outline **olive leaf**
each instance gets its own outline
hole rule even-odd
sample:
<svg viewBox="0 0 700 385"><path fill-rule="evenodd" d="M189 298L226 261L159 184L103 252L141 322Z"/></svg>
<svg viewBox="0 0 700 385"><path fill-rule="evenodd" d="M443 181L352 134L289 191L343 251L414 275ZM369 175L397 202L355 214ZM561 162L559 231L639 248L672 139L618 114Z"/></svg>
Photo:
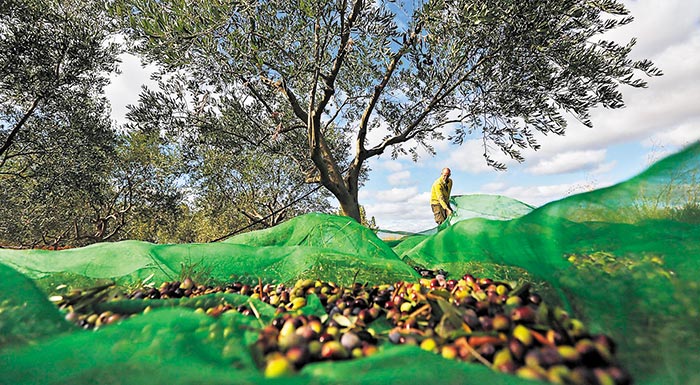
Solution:
<svg viewBox="0 0 700 385"><path fill-rule="evenodd" d="M464 311L458 307L452 305L435 291L432 291L427 297L428 301L438 306L432 306L433 311L433 315L439 317L440 319L434 330L440 337L448 339L454 337L456 332L458 334L470 332L472 331L464 328L465 324L463 320Z"/></svg>

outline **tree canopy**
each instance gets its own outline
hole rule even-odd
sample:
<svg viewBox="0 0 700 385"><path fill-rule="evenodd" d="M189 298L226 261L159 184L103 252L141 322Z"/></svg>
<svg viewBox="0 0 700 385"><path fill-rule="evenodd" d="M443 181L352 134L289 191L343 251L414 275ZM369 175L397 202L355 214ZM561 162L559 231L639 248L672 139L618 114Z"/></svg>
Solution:
<svg viewBox="0 0 700 385"><path fill-rule="evenodd" d="M127 237L158 241L163 228L177 226L182 194L173 182L181 172L175 156L164 152L157 141L145 134L125 134L116 128L110 117L110 106L104 92L110 76L116 72L122 50L115 37L117 30L104 2L81 0L9 0L0 2L0 135L0 215L0 247L52 247L75 246Z"/></svg>
<svg viewBox="0 0 700 385"><path fill-rule="evenodd" d="M129 132L138 132L150 137L158 137L162 147L178 152L182 166L181 174L187 187L190 201L195 209L210 225L200 227L201 235L208 234L210 240L220 238L222 233L271 227L291 217L311 211L328 213L330 206L326 192L313 185L305 183L303 167L311 167L310 161L292 161L299 153L292 140L285 142L272 140L259 134L259 123L251 119L240 119L249 111L253 111L259 106L246 104L230 98L207 100L208 91L201 89L200 84L188 78L186 74L178 73L162 77L155 89L143 88L138 105L131 106L126 127Z"/></svg>
<svg viewBox="0 0 700 385"><path fill-rule="evenodd" d="M31 117L37 115L46 120L68 121L73 116L90 113L85 111L75 111L83 104L90 104L89 100L102 95L103 88L107 83L106 74L116 70L118 48L116 44L108 41L112 22L101 5L90 5L80 1L57 2L47 1L27 1L7 0L0 3L0 53L0 80L0 121L2 125L0 129L0 168L6 172L20 172L24 168L23 161L28 155L15 140L26 127Z"/></svg>
<svg viewBox="0 0 700 385"><path fill-rule="evenodd" d="M195 80L174 76L163 81L158 91L144 90L139 105L132 107L128 116L130 123L119 127L110 119L110 107L104 89L117 70L122 50L114 18L106 12L110 2L37 0L21 1L0 1L0 106L0 217L0 247L61 247L124 239L138 239L155 242L206 242L231 232L272 226L290 217L310 211L331 211L326 192L304 182L304 169L312 166L310 161L292 162L299 152L286 141L268 141L256 134L257 121L240 119L243 111L259 109L259 104L239 101L232 96L220 104L195 102L191 106L189 97L206 97Z"/></svg>
<svg viewBox="0 0 700 385"><path fill-rule="evenodd" d="M106 75L116 70L118 46L109 41L114 25L103 5L81 1L23 1L9 0L0 3L0 81L0 183L3 187L0 193L0 216L6 219L0 231L0 241L31 245L40 244L56 245L66 240L105 239L113 233L116 216L120 209L115 205L109 180L115 155L116 138L109 119L109 106L102 91L108 80Z"/></svg>
<svg viewBox="0 0 700 385"><path fill-rule="evenodd" d="M623 45L599 38L604 32L633 21L625 7L616 0L589 1L436 0L415 2L347 0L294 1L284 0L229 2L216 0L160 2L151 0L125 0L116 7L118 14L130 18L128 31L138 51L172 70L184 70L214 97L219 96L256 106L256 110L241 111L243 118L256 122L257 136L285 140L302 134L305 142L297 156L314 162L307 180L320 183L337 198L343 212L359 220L358 190L366 159L388 152L395 156L406 153L417 159L419 147L432 151L433 140L447 139L459 144L468 137L482 137L485 161L496 169L506 167L491 157L496 150L522 162L521 149L538 149L537 134L565 134L567 113L590 126L589 111L594 107L618 108L624 105L619 86L645 87L640 75L661 75L649 60L636 61L628 58L635 40ZM352 139L351 157L333 151L328 138L335 135ZM371 143L370 135L382 138Z"/></svg>

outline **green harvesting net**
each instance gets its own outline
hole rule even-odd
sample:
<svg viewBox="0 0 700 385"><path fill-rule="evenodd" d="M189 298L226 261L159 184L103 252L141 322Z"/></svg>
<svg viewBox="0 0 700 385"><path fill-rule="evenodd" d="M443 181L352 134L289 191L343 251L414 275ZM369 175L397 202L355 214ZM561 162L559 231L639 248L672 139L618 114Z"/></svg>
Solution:
<svg viewBox="0 0 700 385"><path fill-rule="evenodd" d="M497 195L473 194L451 197L451 205L454 209L453 214L441 225L441 229L447 227L452 224L471 218L480 218L498 220L508 220L522 216L532 211L534 207L514 199Z"/></svg>
<svg viewBox="0 0 700 385"><path fill-rule="evenodd" d="M217 243L166 245L129 241L58 251L0 249L0 384L149 383L189 384L332 383L352 384L440 382L450 384L522 384L536 382L589 384L700 384L700 301L700 194L700 142L661 161L624 183L553 202L537 209L504 197L466 196L453 199L456 210L448 224L435 231L405 237L388 245L370 230L346 218L320 214L303 215L270 229L242 234Z"/></svg>

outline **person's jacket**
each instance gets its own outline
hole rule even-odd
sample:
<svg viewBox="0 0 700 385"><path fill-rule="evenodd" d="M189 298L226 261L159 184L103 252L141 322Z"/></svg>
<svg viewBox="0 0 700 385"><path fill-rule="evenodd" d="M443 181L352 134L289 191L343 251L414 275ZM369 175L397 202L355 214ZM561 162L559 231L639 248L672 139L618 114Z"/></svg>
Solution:
<svg viewBox="0 0 700 385"><path fill-rule="evenodd" d="M452 179L448 178L446 182L440 177L432 184L431 192L430 205L440 205L446 210L451 207L449 205L449 200L451 192L452 184Z"/></svg>

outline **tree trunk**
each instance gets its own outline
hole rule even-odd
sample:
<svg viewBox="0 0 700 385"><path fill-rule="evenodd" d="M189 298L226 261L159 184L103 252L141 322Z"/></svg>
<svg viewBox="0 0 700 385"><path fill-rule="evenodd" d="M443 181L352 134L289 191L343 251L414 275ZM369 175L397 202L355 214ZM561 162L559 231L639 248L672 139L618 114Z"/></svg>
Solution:
<svg viewBox="0 0 700 385"><path fill-rule="evenodd" d="M360 162L356 159L347 171L347 177L343 177L343 171L339 169L338 164L328 146L324 136L320 129L321 126L320 115L322 113L318 112L309 114L308 129L308 135L310 151L310 157L320 174L320 183L330 192L335 196L338 201L343 214L355 219L359 223L361 223L361 215L358 200L358 179Z"/></svg>
<svg viewBox="0 0 700 385"><path fill-rule="evenodd" d="M360 223L362 223L362 214L360 208L358 197L359 189L359 177L362 164L362 159L360 155L358 155L348 168L346 176L343 179L343 185L346 189L346 195L342 200L339 196L338 199L339 203L344 214L353 218Z"/></svg>
<svg viewBox="0 0 700 385"><path fill-rule="evenodd" d="M359 203L356 198L354 198L348 194L342 197L336 196L340 206L343 215L350 217L354 219L359 223L361 223L361 215L359 205Z"/></svg>
<svg viewBox="0 0 700 385"><path fill-rule="evenodd" d="M343 214L355 219L359 223L361 223L361 216L358 198L358 179L352 165L346 178L343 177L335 162L330 156L330 152L323 151L323 155L319 157L322 161L314 163L321 172L321 176L320 183L329 191L330 191L337 200ZM326 169L321 171L321 166Z"/></svg>

